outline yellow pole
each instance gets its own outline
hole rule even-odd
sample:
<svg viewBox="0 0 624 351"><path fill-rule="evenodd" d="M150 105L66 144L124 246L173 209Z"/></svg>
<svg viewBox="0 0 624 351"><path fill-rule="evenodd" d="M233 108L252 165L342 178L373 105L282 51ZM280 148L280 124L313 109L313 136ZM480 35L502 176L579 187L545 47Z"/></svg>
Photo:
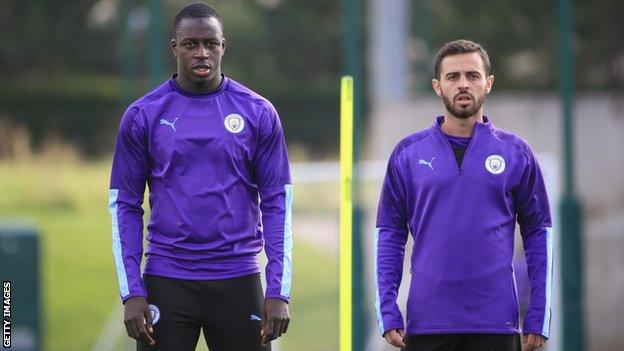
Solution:
<svg viewBox="0 0 624 351"><path fill-rule="evenodd" d="M353 78L345 75L341 80L340 136L340 186L341 190L340 209L340 351L352 351L352 229L352 186L353 164L353 113L354 107Z"/></svg>

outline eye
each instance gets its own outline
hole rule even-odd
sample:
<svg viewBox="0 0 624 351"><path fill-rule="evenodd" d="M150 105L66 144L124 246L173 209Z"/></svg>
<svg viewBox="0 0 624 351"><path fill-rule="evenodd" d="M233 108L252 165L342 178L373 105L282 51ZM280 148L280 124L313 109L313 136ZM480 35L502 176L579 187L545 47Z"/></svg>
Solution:
<svg viewBox="0 0 624 351"><path fill-rule="evenodd" d="M186 42L182 45L187 48L191 48L194 47L195 43L193 42Z"/></svg>

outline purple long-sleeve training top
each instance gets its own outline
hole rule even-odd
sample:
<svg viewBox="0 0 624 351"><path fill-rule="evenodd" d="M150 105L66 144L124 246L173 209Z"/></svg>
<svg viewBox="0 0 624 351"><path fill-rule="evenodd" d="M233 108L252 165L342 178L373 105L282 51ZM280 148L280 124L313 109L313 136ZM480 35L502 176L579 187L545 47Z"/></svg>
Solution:
<svg viewBox="0 0 624 351"><path fill-rule="evenodd" d="M527 261L531 290L530 302L523 326L523 333L549 335L553 253L553 235L549 205L542 175L536 159L528 144L517 136L497 128L486 118L476 124L461 166L457 164L450 142L440 127L445 118L439 116L432 127L408 136L398 143L390 157L380 197L375 235L376 308L380 331L384 333L393 329L405 329L408 334L484 333L515 334L520 332L517 296L512 265L515 222L519 224ZM411 281L406 311L407 328L397 304L397 296L402 277L404 254L409 231L414 241L411 257Z"/></svg>
<svg viewBox="0 0 624 351"><path fill-rule="evenodd" d="M267 287L265 297L289 300L291 281L291 255L292 247L291 214L292 190L286 146L278 114L269 101L226 76L217 91L205 94L194 94L184 91L175 83L175 76L130 105L121 120L113 161L110 185L109 208L112 218L112 242L121 298L124 302L132 296L147 296L140 269L143 251L143 201L146 183L149 187L150 218L147 227L147 245L144 273L173 278L193 280L213 280L233 278L260 272L257 255L264 246L268 261L266 268Z"/></svg>

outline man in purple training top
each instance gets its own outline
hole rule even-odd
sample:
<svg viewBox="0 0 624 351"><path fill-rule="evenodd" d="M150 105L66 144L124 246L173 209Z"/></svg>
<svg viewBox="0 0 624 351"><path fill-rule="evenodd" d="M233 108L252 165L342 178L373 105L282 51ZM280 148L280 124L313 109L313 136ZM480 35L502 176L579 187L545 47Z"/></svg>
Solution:
<svg viewBox="0 0 624 351"><path fill-rule="evenodd" d="M549 335L553 250L553 236L549 206L542 175L536 159L528 144L517 136L497 128L483 114L483 103L493 84L488 55L482 47L472 41L458 40L443 45L436 58L433 88L445 105L444 115L436 118L432 127L408 136L398 143L390 157L381 193L375 235L376 307L380 330L388 343L406 350L491 350L518 351L520 347L519 315L512 264L515 221L519 223L526 256L531 287L531 299L522 330L524 350L535 350L544 344ZM405 327L396 299L401 280L405 247L409 231L413 235L414 243L411 258L411 282L406 312L407 322Z"/></svg>
<svg viewBox="0 0 624 351"><path fill-rule="evenodd" d="M129 336L138 340L137 350L195 350L201 328L210 350L270 350L270 341L286 333L290 319L288 305L291 282L291 252L292 248L291 215L292 188L285 142L278 114L269 101L221 73L221 60L226 45L221 17L215 8L197 2L185 7L175 17L171 49L177 60L177 74L132 104L126 111L121 121L112 167L109 208L112 216L114 256L122 299L125 305L125 325ZM140 268L143 249L143 199L146 182L149 186L150 219L147 228L147 250L143 276ZM268 259L266 270L266 295L262 292L258 254L264 245Z"/></svg>

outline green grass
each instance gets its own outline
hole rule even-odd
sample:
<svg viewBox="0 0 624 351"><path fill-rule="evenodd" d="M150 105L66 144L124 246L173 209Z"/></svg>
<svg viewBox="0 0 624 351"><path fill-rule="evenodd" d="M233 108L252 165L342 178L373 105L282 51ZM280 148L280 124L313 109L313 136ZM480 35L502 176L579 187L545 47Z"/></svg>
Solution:
<svg viewBox="0 0 624 351"><path fill-rule="evenodd" d="M291 306L291 316L292 320L287 334L282 341L281 350L287 351L296 350L316 351L337 350L339 334L338 287L338 259L305 246L300 245L293 249L293 282Z"/></svg>
<svg viewBox="0 0 624 351"><path fill-rule="evenodd" d="M0 164L0 215L5 218L26 218L34 220L40 232L42 253L41 261L43 312L43 338L45 350L84 351L91 348L111 309L118 301L116 276L112 257L110 237L110 221L107 208L108 192L109 161L85 163L73 161L55 161L48 159ZM298 243L295 237L293 282L291 308L292 324L281 345L281 351L296 351L333 350L338 348L338 265L337 257L315 248ZM298 205L295 209L294 223L298 215L305 215L305 209Z"/></svg>

